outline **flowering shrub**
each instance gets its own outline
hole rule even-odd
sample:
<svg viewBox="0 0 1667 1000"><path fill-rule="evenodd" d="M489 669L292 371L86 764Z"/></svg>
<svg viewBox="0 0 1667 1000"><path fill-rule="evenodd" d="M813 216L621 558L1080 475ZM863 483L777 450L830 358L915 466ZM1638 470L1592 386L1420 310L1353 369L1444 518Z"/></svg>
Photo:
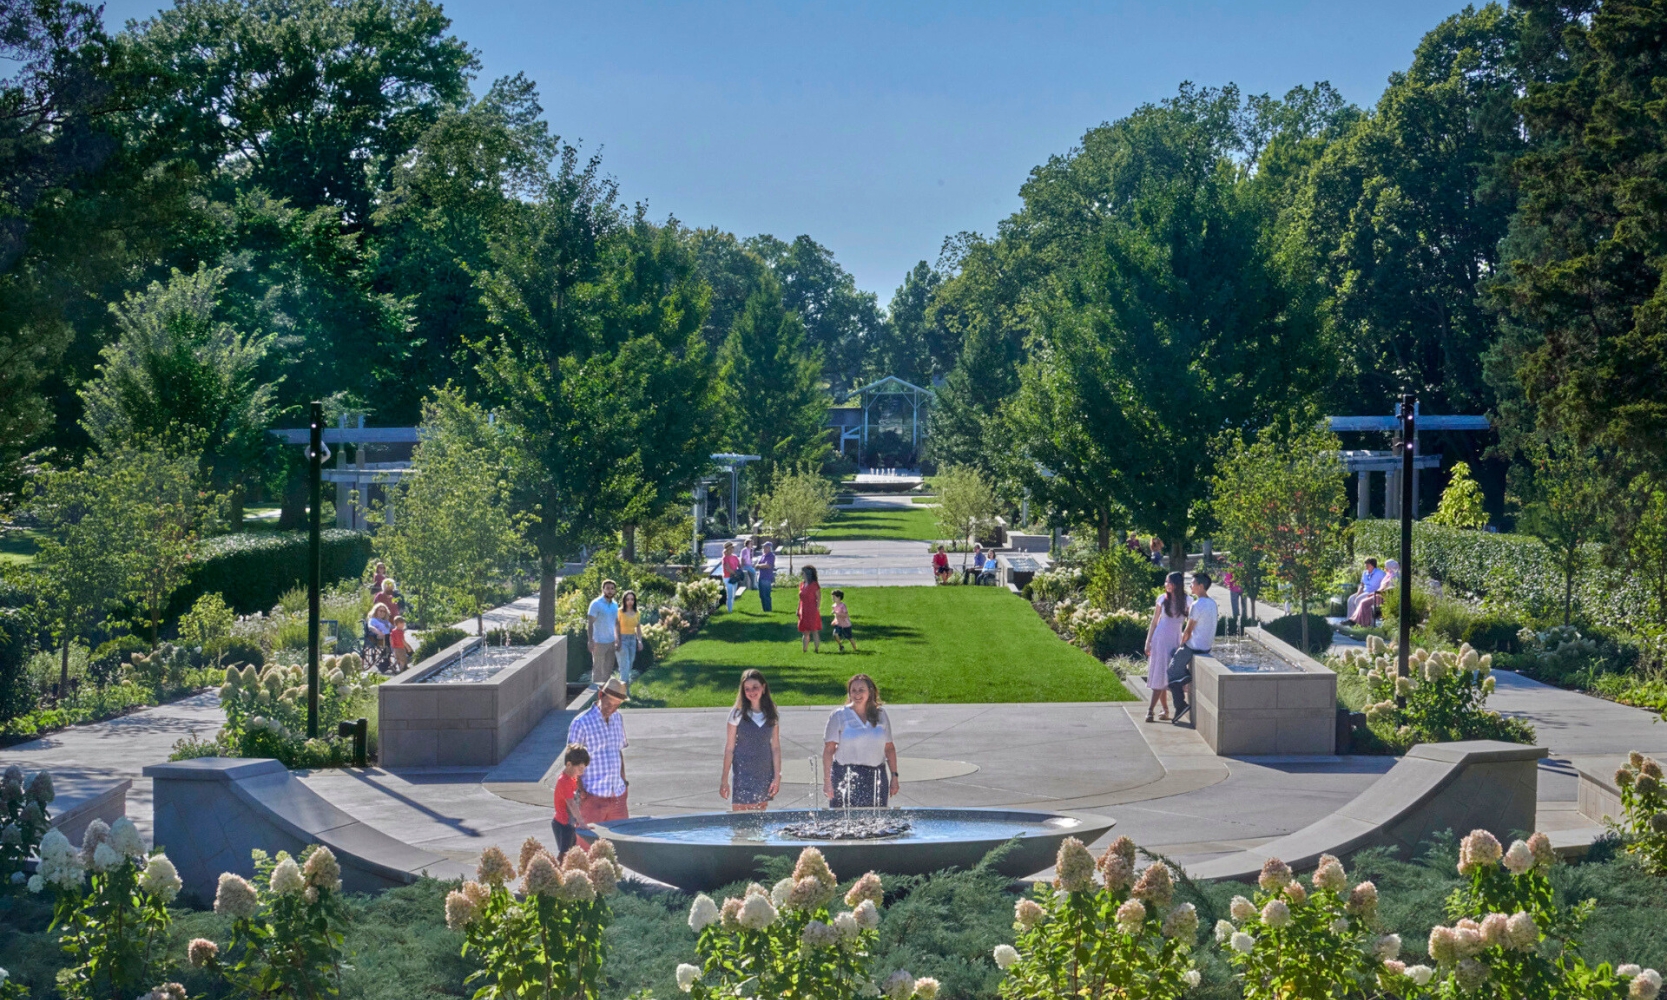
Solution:
<svg viewBox="0 0 1667 1000"><path fill-rule="evenodd" d="M1346 996L1371 993L1374 982L1387 991L1409 996L1434 973L1424 966L1407 967L1398 961L1401 944L1398 935L1380 933L1376 885L1367 881L1351 887L1341 861L1325 854L1306 887L1280 859L1269 859L1263 867L1253 898L1235 897L1230 906L1231 920L1218 921L1215 938L1228 949L1229 958L1242 979L1245 1000Z"/></svg>
<svg viewBox="0 0 1667 1000"><path fill-rule="evenodd" d="M1058 569L1048 569L1033 575L1030 585L1032 601L1044 603L1061 601L1081 586L1080 573L1074 570Z"/></svg>
<svg viewBox="0 0 1667 1000"><path fill-rule="evenodd" d="M1172 873L1164 863L1155 863L1135 878L1135 844L1121 836L1097 862L1076 837L1063 841L1056 860L1057 876L1052 886L1038 885L1033 896L1015 904L1016 947L1002 944L995 949L994 960L1007 974L1000 987L1002 997L1018 1000L1040 997L1120 998L1137 997L1161 1000L1178 997L1200 981L1190 955L1198 930L1198 915L1191 903L1175 903Z"/></svg>
<svg viewBox="0 0 1667 1000"><path fill-rule="evenodd" d="M691 621L698 624L710 615L724 599L725 591L722 583L714 579L705 578L694 582L681 582L677 584L675 601Z"/></svg>
<svg viewBox="0 0 1667 1000"><path fill-rule="evenodd" d="M696 896L687 923L697 934L701 965L683 964L676 969L678 986L698 1000L725 1000L742 997L770 997L779 1000L838 1000L882 994L895 1000L917 997L929 1000L937 995L938 983L931 979L915 979L901 969L879 983L869 973L884 894L878 876L870 872L857 881L843 898L848 910L831 911L837 895L837 880L820 851L806 847L791 874L769 890L755 883L739 898L727 898L721 906L704 894Z"/></svg>
<svg viewBox="0 0 1667 1000"><path fill-rule="evenodd" d="M1100 658L1121 655L1134 655L1140 653L1144 646L1148 624L1148 618L1136 612L1123 610L1106 611L1089 604L1077 604L1071 601L1061 601L1054 609L1055 625L1077 645Z"/></svg>
<svg viewBox="0 0 1667 1000"><path fill-rule="evenodd" d="M1595 907L1591 899L1571 907L1559 907L1548 874L1557 861L1549 840L1540 832L1503 850L1498 840L1486 831L1476 830L1462 840L1458 871L1469 882L1454 891L1446 906L1454 925L1433 927L1428 940L1428 954L1437 964L1425 995L1444 998L1472 996L1510 1000L1551 997L1579 1000L1654 1000L1663 982L1658 972L1632 965L1588 967L1580 957L1574 936Z"/></svg>
<svg viewBox="0 0 1667 1000"><path fill-rule="evenodd" d="M528 838L521 848L519 898L507 888L517 869L496 846L485 851L477 868L477 881L468 881L446 897L446 925L465 934L464 956L475 954L483 965L465 981L486 980L474 995L481 1000L528 996L593 1000L598 996L605 953L604 931L613 916L606 897L614 893L622 873L610 842L600 840L588 850L574 846L558 861L534 838Z"/></svg>
<svg viewBox="0 0 1667 1000"><path fill-rule="evenodd" d="M291 767L342 765L351 757L351 746L335 737L338 723L366 713L376 685L385 678L365 669L357 653L323 657L320 664L319 725L320 737L309 740L304 737L307 712L305 669L301 666L273 664L262 670L252 666L226 668L219 694L228 722L214 742L221 756L274 757ZM204 748L195 745L176 747L175 759L203 755Z"/></svg>
<svg viewBox="0 0 1667 1000"><path fill-rule="evenodd" d="M55 898L52 927L60 930L61 946L70 963L57 976L61 995L73 999L130 995L157 977L163 969L170 917L166 907L177 895L182 884L172 863L160 852L147 856L135 825L124 817L111 826L95 819L85 831L82 847L78 851L61 832L52 829L40 841L38 872L27 881L31 892L50 891Z"/></svg>
<svg viewBox="0 0 1667 1000"><path fill-rule="evenodd" d="M659 623L647 624L640 626L643 640L651 652L653 659L657 661L669 656L680 644L680 633L674 626L663 621Z"/></svg>
<svg viewBox="0 0 1667 1000"><path fill-rule="evenodd" d="M13 764L0 773L0 894L22 885L25 880L24 863L34 856L49 826L47 807L55 796L50 774L43 770L26 779L21 767Z"/></svg>
<svg viewBox="0 0 1667 1000"><path fill-rule="evenodd" d="M1533 743L1534 731L1525 721L1505 718L1484 706L1495 685L1491 654L1479 654L1466 643L1456 652L1412 649L1409 660L1409 677L1397 676L1396 646L1370 635L1365 651L1353 649L1329 661L1334 671L1363 674L1372 702L1364 708L1368 723L1388 744L1403 749L1417 743L1489 738L1521 743ZM1405 698L1405 708L1397 708L1396 697Z"/></svg>
<svg viewBox="0 0 1667 1000"><path fill-rule="evenodd" d="M258 881L264 888L230 872L220 875L213 912L232 920L231 938L223 952L215 941L199 937L188 944L187 957L192 966L212 970L224 978L241 996L310 998L334 995L339 991L346 910L341 900L341 869L329 848L313 844L298 861L283 851L272 857L259 850L252 852Z"/></svg>
<svg viewBox="0 0 1667 1000"><path fill-rule="evenodd" d="M30 990L22 984L11 980L9 972L5 968L0 968L0 1000L29 1000Z"/></svg>
<svg viewBox="0 0 1667 1000"><path fill-rule="evenodd" d="M1614 778L1620 794L1623 818L1616 826L1626 839L1628 851L1636 856L1646 869L1655 874L1667 874L1667 790L1663 783L1663 771L1658 762L1634 750L1624 765L1616 771Z"/></svg>

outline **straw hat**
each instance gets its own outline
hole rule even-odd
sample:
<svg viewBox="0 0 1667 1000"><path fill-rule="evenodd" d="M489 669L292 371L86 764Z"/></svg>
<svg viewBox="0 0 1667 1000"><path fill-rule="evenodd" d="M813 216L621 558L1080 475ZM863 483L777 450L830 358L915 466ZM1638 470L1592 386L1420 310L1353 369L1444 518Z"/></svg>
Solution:
<svg viewBox="0 0 1667 1000"><path fill-rule="evenodd" d="M612 696L622 701L630 700L627 689L623 682L616 676L611 676L598 690L598 697L604 694Z"/></svg>

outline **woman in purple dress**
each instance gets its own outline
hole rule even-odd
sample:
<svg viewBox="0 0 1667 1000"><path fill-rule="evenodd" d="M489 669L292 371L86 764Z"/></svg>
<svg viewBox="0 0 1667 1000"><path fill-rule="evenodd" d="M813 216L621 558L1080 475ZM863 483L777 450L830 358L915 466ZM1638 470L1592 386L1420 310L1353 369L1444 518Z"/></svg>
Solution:
<svg viewBox="0 0 1667 1000"><path fill-rule="evenodd" d="M1168 669L1170 658L1178 647L1187 614L1184 573L1170 572L1166 578L1164 595L1157 600L1149 630L1145 650L1148 660L1148 674L1147 683L1151 693L1146 722L1154 722L1153 711L1161 706L1162 713L1158 721L1170 720L1168 700Z"/></svg>

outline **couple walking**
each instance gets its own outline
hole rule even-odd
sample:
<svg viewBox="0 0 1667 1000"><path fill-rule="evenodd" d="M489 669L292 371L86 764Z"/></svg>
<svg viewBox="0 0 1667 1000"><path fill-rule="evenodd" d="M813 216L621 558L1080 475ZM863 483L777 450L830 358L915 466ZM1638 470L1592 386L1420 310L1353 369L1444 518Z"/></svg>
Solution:
<svg viewBox="0 0 1667 1000"><path fill-rule="evenodd" d="M1211 580L1208 573L1200 571L1193 575L1190 602L1186 592L1185 573L1169 572L1165 582L1165 592L1156 602L1145 648L1148 659L1148 683L1151 693L1146 722L1155 722L1153 712L1161 707L1161 714L1156 721L1172 721L1177 725L1189 708L1185 689L1190 685L1192 660L1196 654L1207 654L1212 650L1218 615L1217 603L1207 595ZM1173 694L1176 712L1171 720L1169 700Z"/></svg>

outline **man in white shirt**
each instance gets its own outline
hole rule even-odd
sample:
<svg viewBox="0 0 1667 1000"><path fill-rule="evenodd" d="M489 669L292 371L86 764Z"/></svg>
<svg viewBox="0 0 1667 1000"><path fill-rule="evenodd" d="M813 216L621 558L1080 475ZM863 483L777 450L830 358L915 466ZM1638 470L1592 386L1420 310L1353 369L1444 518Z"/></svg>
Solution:
<svg viewBox="0 0 1667 1000"><path fill-rule="evenodd" d="M619 607L613 598L618 587L614 580L608 579L603 581L601 594L590 603L587 612L588 645L593 664L593 685L601 686L614 673L619 643L618 617Z"/></svg>
<svg viewBox="0 0 1667 1000"><path fill-rule="evenodd" d="M1356 593L1348 597L1347 617L1353 618L1360 601L1376 593L1384 577L1383 571L1378 568L1378 564L1376 558L1366 558L1365 563L1365 570L1362 575L1360 586Z"/></svg>
<svg viewBox="0 0 1667 1000"><path fill-rule="evenodd" d="M1212 650L1219 612L1216 602L1207 595L1211 580L1208 573L1200 571L1194 574L1191 587L1193 598L1190 604L1188 619L1184 627L1180 645L1171 658L1167 674L1169 690L1175 705L1174 724L1179 725L1181 719L1191 708L1186 692L1192 681L1192 662L1195 655L1201 653L1207 654Z"/></svg>

